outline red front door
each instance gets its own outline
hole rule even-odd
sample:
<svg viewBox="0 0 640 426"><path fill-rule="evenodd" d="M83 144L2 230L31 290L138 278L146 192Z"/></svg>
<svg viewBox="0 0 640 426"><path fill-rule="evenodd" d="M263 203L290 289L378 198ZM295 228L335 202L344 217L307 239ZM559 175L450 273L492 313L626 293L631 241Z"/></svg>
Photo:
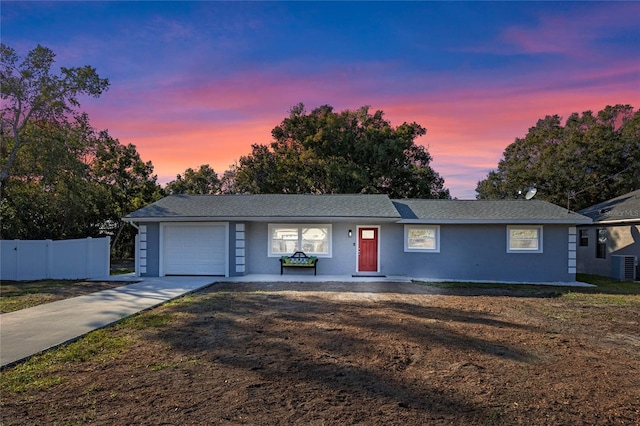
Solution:
<svg viewBox="0 0 640 426"><path fill-rule="evenodd" d="M358 233L358 272L378 272L378 228L359 228Z"/></svg>

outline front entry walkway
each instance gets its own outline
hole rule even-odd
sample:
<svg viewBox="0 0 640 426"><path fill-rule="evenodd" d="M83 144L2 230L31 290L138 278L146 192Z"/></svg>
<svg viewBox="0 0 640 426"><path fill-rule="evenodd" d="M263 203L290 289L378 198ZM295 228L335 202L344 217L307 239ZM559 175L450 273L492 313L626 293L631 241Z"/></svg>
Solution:
<svg viewBox="0 0 640 426"><path fill-rule="evenodd" d="M319 283L328 282L340 282L344 283L353 282L412 282L411 278L404 276L387 276L376 274L363 274L355 276L351 275L320 275L314 276L312 271L308 271L309 273L299 273L289 273L288 275L286 271L284 275L262 274L251 274L243 276L233 277L219 278L217 282L242 282L246 283L251 282L315 282Z"/></svg>

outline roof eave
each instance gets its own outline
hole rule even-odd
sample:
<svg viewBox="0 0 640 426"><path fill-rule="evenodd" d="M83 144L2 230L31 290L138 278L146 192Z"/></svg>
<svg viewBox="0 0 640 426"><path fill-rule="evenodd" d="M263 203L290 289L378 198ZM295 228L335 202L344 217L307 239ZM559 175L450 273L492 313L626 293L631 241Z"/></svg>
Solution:
<svg viewBox="0 0 640 426"><path fill-rule="evenodd" d="M592 223L591 219L402 219L396 223L405 224L564 224L569 225L588 224Z"/></svg>
<svg viewBox="0 0 640 426"><path fill-rule="evenodd" d="M352 216L256 216L221 216L217 217L207 216L183 216L157 217L124 217L122 220L126 222L218 222L227 222L231 221L242 222L317 222L363 222L367 221L384 222L389 222L393 223L398 221L399 217Z"/></svg>
<svg viewBox="0 0 640 426"><path fill-rule="evenodd" d="M594 220L593 219L592 224L597 225L616 225L618 224L623 225L636 223L640 223L640 218L629 218L631 219L627 219L605 220Z"/></svg>

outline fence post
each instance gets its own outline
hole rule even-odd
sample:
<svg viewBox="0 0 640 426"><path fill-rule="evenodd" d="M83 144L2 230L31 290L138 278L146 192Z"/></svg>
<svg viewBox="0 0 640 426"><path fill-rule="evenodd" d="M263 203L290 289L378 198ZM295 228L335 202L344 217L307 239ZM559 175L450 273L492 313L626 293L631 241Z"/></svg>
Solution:
<svg viewBox="0 0 640 426"><path fill-rule="evenodd" d="M88 279L92 276L91 271L91 263L93 259L92 241L92 237L87 237L85 240L86 245L86 249L85 251L86 255L85 260L85 275Z"/></svg>
<svg viewBox="0 0 640 426"><path fill-rule="evenodd" d="M106 256L105 271L102 272L104 272L106 277L110 277L110 264L111 244L111 237L107 236L105 240L106 250Z"/></svg>
<svg viewBox="0 0 640 426"><path fill-rule="evenodd" d="M21 253L20 240L18 239L15 240L15 248L16 254L15 258L16 262L15 265L15 276L18 281L22 279L22 276L20 275L20 271L19 267L20 263L20 251Z"/></svg>
<svg viewBox="0 0 640 426"><path fill-rule="evenodd" d="M49 279L53 278L53 241L47 238L46 243L46 267L45 274L47 279Z"/></svg>

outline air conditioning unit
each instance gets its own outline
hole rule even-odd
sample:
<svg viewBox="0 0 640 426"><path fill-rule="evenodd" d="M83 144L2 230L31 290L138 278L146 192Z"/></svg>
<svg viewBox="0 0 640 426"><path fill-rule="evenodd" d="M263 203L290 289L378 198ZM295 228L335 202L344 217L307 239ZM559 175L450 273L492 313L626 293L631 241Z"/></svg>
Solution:
<svg viewBox="0 0 640 426"><path fill-rule="evenodd" d="M636 281L636 270L637 260L635 256L625 255L612 255L611 258L611 266L612 264L611 277L617 279L621 281Z"/></svg>

